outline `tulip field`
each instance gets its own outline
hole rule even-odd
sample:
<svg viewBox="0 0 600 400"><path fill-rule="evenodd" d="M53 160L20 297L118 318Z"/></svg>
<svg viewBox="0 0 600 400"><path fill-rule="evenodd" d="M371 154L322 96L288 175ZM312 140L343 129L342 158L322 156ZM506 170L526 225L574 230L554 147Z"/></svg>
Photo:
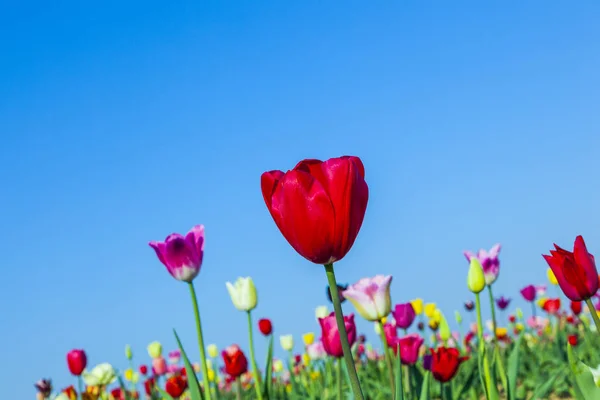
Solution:
<svg viewBox="0 0 600 400"><path fill-rule="evenodd" d="M347 156L323 161L306 159L287 172L276 170L261 174L261 189L266 207L277 228L293 249L309 263L322 265L328 303L314 309L320 330L297 337L273 335L277 321L254 319L253 311L257 305L257 291L251 277L241 277L225 284L233 305L247 319L248 333L221 350L203 337L203 325L215 322L201 319L202 305L197 302L194 281L202 267L205 234L203 225L196 225L185 235L172 233L165 240L148 242L157 257L156 267L162 263L171 276L182 283L182 290L189 290L196 324L197 341L182 343L174 330L178 348L165 350L159 342L150 343L143 353L125 346L124 354L130 368L118 372L111 364L88 365L86 350L75 349L66 354L65 366L73 376L73 381L56 388L50 377L36 381L37 399L74 400L184 399L195 400L251 399L266 400L322 399L391 400L408 399L480 400L571 399L600 400L600 319L596 310L600 308L599 278L594 259L581 236L576 237L570 251L556 245L543 256L549 269L540 271L540 282L516 290L507 297L494 294L494 283L501 278L501 244L496 244L489 250L465 251L465 282L471 294L464 304L457 304L455 315L445 315L435 304L419 299L392 299L390 293L393 276L378 275L366 277L348 285L336 281L335 268L352 248L362 225L369 198L364 166L360 158ZM256 354L254 343L258 335L265 336L269 343L267 354ZM360 318L373 323L373 332L357 332L356 320ZM511 307L511 300L519 296L531 306L524 309ZM355 312L342 315L341 303L350 302ZM274 358L275 347L281 347L286 357ZM459 329L451 331L449 318L454 319ZM548 285L556 288L557 296L549 296ZM492 315L484 321L482 315Z"/></svg>

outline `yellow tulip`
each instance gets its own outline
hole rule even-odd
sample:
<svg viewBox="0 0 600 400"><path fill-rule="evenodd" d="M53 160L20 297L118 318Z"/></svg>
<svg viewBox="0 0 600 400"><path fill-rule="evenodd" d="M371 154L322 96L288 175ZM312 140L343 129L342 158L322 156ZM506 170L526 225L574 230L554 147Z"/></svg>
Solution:
<svg viewBox="0 0 600 400"><path fill-rule="evenodd" d="M501 327L497 327L496 330L496 337L501 339L502 338L506 337L508 335L508 331L507 328Z"/></svg>
<svg viewBox="0 0 600 400"><path fill-rule="evenodd" d="M287 384L285 387L285 389L287 393L291 393L292 389L292 388L291 384Z"/></svg>
<svg viewBox="0 0 600 400"><path fill-rule="evenodd" d="M547 275L549 282L553 285L558 285L558 282L554 273L552 270L553 269L548 268L547 271Z"/></svg>
<svg viewBox="0 0 600 400"><path fill-rule="evenodd" d="M133 372L132 369L126 369L124 372L124 377L126 381L131 381L133 376Z"/></svg>
<svg viewBox="0 0 600 400"><path fill-rule="evenodd" d="M387 317L383 317L382 319L381 317L381 323L384 324L387 322Z"/></svg>
<svg viewBox="0 0 600 400"><path fill-rule="evenodd" d="M215 377L215 373L213 369L208 369L207 374L208 378L210 382L214 382Z"/></svg>
<svg viewBox="0 0 600 400"><path fill-rule="evenodd" d="M207 352L210 358L217 358L219 354L218 349L219 348L215 345L217 344L210 344L207 348Z"/></svg>
<svg viewBox="0 0 600 400"><path fill-rule="evenodd" d="M310 376L312 380L316 380L320 378L320 372L318 371L315 371L311 372Z"/></svg>
<svg viewBox="0 0 600 400"><path fill-rule="evenodd" d="M431 319L433 320L429 320L429 327L434 331L436 331L439 327L439 322L435 320Z"/></svg>
<svg viewBox="0 0 600 400"><path fill-rule="evenodd" d="M437 322L440 323L443 317L442 312L438 309L435 309L431 318L432 319Z"/></svg>
<svg viewBox="0 0 600 400"><path fill-rule="evenodd" d="M308 354L307 353L303 353L305 354L302 354L302 361L305 366L308 366L310 363L310 358Z"/></svg>
<svg viewBox="0 0 600 400"><path fill-rule="evenodd" d="M308 332L303 335L302 338L305 345L306 346L308 346L314 343L315 338L315 334L312 332Z"/></svg>
<svg viewBox="0 0 600 400"><path fill-rule="evenodd" d="M515 324L515 328L519 333L523 331L525 328L523 324L519 322Z"/></svg>
<svg viewBox="0 0 600 400"><path fill-rule="evenodd" d="M283 349L283 350L290 351L293 349L294 345L293 336L291 335L284 335L280 336L280 344Z"/></svg>
<svg viewBox="0 0 600 400"><path fill-rule="evenodd" d="M424 307L424 312L427 317L430 318L432 317L437 307L435 303L426 303Z"/></svg>
<svg viewBox="0 0 600 400"><path fill-rule="evenodd" d="M410 302L414 310L416 315L419 315L423 313L423 300L420 298L416 298L418 299L415 299Z"/></svg>
<svg viewBox="0 0 600 400"><path fill-rule="evenodd" d="M539 306L541 308L545 307L544 306L544 305L548 299L544 297L543 297L537 300L538 307Z"/></svg>

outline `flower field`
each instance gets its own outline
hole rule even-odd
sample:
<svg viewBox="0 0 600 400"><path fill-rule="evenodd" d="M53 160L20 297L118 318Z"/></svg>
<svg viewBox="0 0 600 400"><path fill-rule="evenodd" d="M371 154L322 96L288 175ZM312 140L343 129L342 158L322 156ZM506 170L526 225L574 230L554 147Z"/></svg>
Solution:
<svg viewBox="0 0 600 400"><path fill-rule="evenodd" d="M189 289L196 324L197 342L183 344L174 330L178 348L167 352L159 342L150 343L143 356L126 345L124 355L130 366L119 372L110 364L88 365L86 350L75 349L66 354L66 365L73 377L72 384L55 388L50 378L35 382L38 400L111 399L180 399L201 400L242 399L274 400L295 399L420 399L569 399L600 400L600 360L599 277L594 260L581 236L576 237L570 251L556 245L544 257L549 269L540 272L540 283L517 289L510 295L522 297L531 307L524 309L510 307L512 299L494 294L494 283L501 278L501 245L496 243L490 250L465 251L465 282L472 296L452 315L444 315L437 305L420 299L392 299L390 293L393 277L380 275L366 277L348 285L337 282L334 268L352 248L360 230L368 203L369 193L362 161L357 157L340 157L324 161L305 159L287 172L276 170L261 175L261 188L265 204L277 228L297 253L311 263L323 266L328 304L314 309L320 332L308 332L300 338L275 335L276 321L254 319L253 312L257 306L257 289L249 276L225 283L232 304L248 322L248 334L222 350L205 341L202 326L213 322L201 320L202 305L197 302L194 281L201 271L205 247L205 226L197 225L184 235L172 233L163 241L151 241L149 245L171 276ZM372 322L374 330L367 335L357 331L355 320L359 318ZM254 344L260 335L269 342L267 354L256 354ZM343 315L341 305L345 300L352 304L354 312ZM273 356L275 346L280 346L288 356L279 359ZM458 331L450 330L449 318L454 318ZM492 316L490 320L483 320L483 314ZM191 356L200 353L198 361Z"/></svg>

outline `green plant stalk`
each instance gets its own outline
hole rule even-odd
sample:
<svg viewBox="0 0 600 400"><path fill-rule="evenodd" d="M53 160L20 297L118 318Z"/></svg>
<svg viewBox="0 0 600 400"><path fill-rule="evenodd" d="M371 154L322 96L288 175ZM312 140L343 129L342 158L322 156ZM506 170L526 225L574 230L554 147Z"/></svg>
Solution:
<svg viewBox="0 0 600 400"><path fill-rule="evenodd" d="M83 399L83 389L82 378L80 374L77 378L78 384L78 399Z"/></svg>
<svg viewBox="0 0 600 400"><path fill-rule="evenodd" d="M242 391L241 378L238 376L236 379L236 399L238 400L242 400Z"/></svg>
<svg viewBox="0 0 600 400"><path fill-rule="evenodd" d="M249 341L249 348L254 378L254 385L257 397L258 400L262 400L263 398L261 387L261 379L256 362L255 354L254 350L253 333L253 327L251 313L249 309L247 312L248 327Z"/></svg>
<svg viewBox="0 0 600 400"><path fill-rule="evenodd" d="M493 294L492 287L491 285L487 285L490 303L492 319L493 333L493 339L495 347L497 346L497 338L496 334L497 330L497 322L495 308L495 303Z"/></svg>
<svg viewBox="0 0 600 400"><path fill-rule="evenodd" d="M325 268L335 313L337 325L343 351L344 358L347 368L355 400L364 400L364 397L357 374L354 362L349 344L340 302L338 290L333 267L333 264L326 264Z"/></svg>
<svg viewBox="0 0 600 400"><path fill-rule="evenodd" d="M207 364L203 337L199 309L195 289L192 282L189 282L189 287L195 314L196 326L200 355L201 369L203 381L205 396L205 400L211 400L211 396L210 383L208 377L208 369Z"/></svg>
<svg viewBox="0 0 600 400"><path fill-rule="evenodd" d="M585 302L589 309L592 316L592 318L597 329L597 333L599 333L600 335L600 319L597 312L595 307L591 300L592 299L586 299Z"/></svg>
<svg viewBox="0 0 600 400"><path fill-rule="evenodd" d="M131 358L129 361L129 368L131 369L132 373L132 379L130 383L131 385L131 389L132 391L136 391L136 384L134 383L133 374L135 373L133 361Z"/></svg>
<svg viewBox="0 0 600 400"><path fill-rule="evenodd" d="M483 334L483 327L481 309L481 302L479 293L475 293L476 302L477 324L478 328L477 332L479 344L479 357L483 357L483 368L485 385L484 390L486 394L486 398L489 398L489 389L492 385L492 381L489 363L487 355L485 353L485 344Z"/></svg>
<svg viewBox="0 0 600 400"><path fill-rule="evenodd" d="M395 383L394 372L392 362L390 355L390 351L384 329L383 324L380 319L377 323L379 327L381 341L382 341L386 366L388 370L388 376L390 383L390 387L393 394L395 391Z"/></svg>
<svg viewBox="0 0 600 400"><path fill-rule="evenodd" d="M338 358L337 363L337 369L337 399L339 400L343 400L343 395L342 384L343 386L342 377L342 360Z"/></svg>

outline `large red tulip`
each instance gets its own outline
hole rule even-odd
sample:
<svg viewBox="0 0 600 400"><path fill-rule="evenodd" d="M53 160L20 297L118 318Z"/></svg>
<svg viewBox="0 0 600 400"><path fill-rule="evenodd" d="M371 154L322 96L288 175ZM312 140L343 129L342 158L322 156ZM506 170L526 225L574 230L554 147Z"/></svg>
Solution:
<svg viewBox="0 0 600 400"><path fill-rule="evenodd" d="M341 260L351 248L361 227L368 202L368 187L364 179L365 173L364 166L358 157L345 156L324 161L310 159L301 161L291 170L285 173L278 170L263 173L261 177L261 187L264 200L271 215L284 237L298 253L313 263L325 265Z"/></svg>
<svg viewBox="0 0 600 400"><path fill-rule="evenodd" d="M86 353L82 350L75 349L70 351L67 355L67 361L68 367L71 373L76 376L80 376L84 370L87 364L87 360Z"/></svg>
<svg viewBox="0 0 600 400"><path fill-rule="evenodd" d="M552 270L564 294L572 301L580 301L590 299L598 290L599 284L598 273L595 264L594 256L588 253L584 240L581 236L577 236L574 245L574 251L572 252L565 250L554 244L556 250L550 250L551 255L543 255L549 266Z"/></svg>
<svg viewBox="0 0 600 400"><path fill-rule="evenodd" d="M432 374L436 380L443 383L451 380L457 373L461 363L468 359L468 357L461 357L459 351L455 348L440 347L436 349L431 349L431 366L430 366Z"/></svg>

